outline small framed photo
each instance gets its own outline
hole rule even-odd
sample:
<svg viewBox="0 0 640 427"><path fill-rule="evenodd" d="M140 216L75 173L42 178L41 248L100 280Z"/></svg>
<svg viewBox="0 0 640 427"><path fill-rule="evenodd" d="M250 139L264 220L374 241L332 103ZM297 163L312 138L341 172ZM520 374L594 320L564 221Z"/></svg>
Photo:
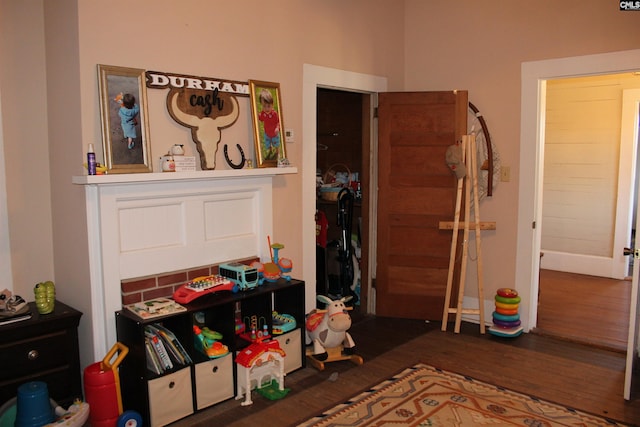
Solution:
<svg viewBox="0 0 640 427"><path fill-rule="evenodd" d="M108 173L129 173L152 172L145 77L145 70L104 65L98 65L101 119L104 155Z"/></svg>
<svg viewBox="0 0 640 427"><path fill-rule="evenodd" d="M285 140L282 135L284 130L280 88L278 83L251 80L249 81L255 145L256 151L256 161L258 167L276 167L279 159L286 159L286 153Z"/></svg>

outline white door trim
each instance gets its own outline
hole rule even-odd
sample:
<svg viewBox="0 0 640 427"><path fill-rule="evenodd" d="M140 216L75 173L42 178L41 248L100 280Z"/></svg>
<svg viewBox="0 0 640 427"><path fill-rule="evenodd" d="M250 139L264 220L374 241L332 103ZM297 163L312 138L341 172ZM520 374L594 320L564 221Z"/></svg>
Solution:
<svg viewBox="0 0 640 427"><path fill-rule="evenodd" d="M4 154L4 133L2 123L2 118L1 101L0 104L0 236L3 236L0 239L0 283L2 283L1 289L6 288L13 293L13 282L11 256L7 198L5 169Z"/></svg>

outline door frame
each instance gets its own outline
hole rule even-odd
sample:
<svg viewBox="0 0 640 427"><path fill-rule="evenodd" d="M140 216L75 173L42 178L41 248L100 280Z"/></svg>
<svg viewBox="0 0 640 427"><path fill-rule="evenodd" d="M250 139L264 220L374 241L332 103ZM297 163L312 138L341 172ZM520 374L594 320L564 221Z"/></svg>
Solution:
<svg viewBox="0 0 640 427"><path fill-rule="evenodd" d="M544 103L546 80L562 78L637 71L640 67L640 49L633 50L522 63L521 72L521 117L519 190L516 259L516 272L515 283L524 303L520 307L523 326L526 332L536 326L539 282L538 277L540 262L540 242L541 238L540 227L534 226L541 222L542 178L543 131L544 113L540 108Z"/></svg>
<svg viewBox="0 0 640 427"><path fill-rule="evenodd" d="M367 93L371 93L371 127L372 145L375 145L377 133L375 120L373 120L373 110L377 102L377 93L387 91L387 78L379 76L358 73L308 64L303 64L303 100L302 105L303 113L302 178L301 182L302 200L302 247L303 279L306 283L305 302L305 313L316 307L315 283L316 279L315 248L316 243L315 230L316 191L315 178L317 163L316 147L317 143L317 91L318 87ZM369 209L370 223L368 228L376 227L375 216L372 212L376 202L374 190L377 186L376 175L371 173L369 194L371 195ZM369 306L365 308L368 313L373 313L375 309L375 297L371 291L372 269L375 269L375 263L373 259L369 264L369 283L360 286L367 286L370 295ZM370 232L369 249L369 254L375 254L375 233ZM372 159L371 168L376 170L376 162ZM373 312L370 305L373 304Z"/></svg>
<svg viewBox="0 0 640 427"><path fill-rule="evenodd" d="M9 291L13 292L13 281L9 232L8 204L7 197L6 185L4 145L4 135L2 118L1 95L0 98L0 235L7 237L0 240L0 283L7 287Z"/></svg>

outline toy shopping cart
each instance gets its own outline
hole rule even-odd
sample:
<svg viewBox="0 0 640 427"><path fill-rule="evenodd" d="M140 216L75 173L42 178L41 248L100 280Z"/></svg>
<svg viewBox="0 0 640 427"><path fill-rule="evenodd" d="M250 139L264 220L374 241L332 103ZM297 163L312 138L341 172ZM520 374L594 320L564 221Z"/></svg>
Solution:
<svg viewBox="0 0 640 427"><path fill-rule="evenodd" d="M85 400L90 406L90 423L92 427L103 427L124 426L133 427L143 424L140 415L132 411L123 412L118 367L130 350L124 344L117 342L110 350L102 361L88 366L84 371L84 382ZM111 362L116 355L115 361Z"/></svg>

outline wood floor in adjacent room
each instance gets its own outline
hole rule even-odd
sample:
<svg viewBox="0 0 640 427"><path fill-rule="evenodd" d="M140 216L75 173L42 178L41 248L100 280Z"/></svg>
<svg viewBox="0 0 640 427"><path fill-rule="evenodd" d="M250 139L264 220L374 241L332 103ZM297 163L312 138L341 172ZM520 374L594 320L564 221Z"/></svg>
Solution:
<svg viewBox="0 0 640 427"><path fill-rule="evenodd" d="M619 351L626 352L628 329L631 280L618 280L550 270L541 270L539 282L540 286L537 327L535 333L553 336Z"/></svg>
<svg viewBox="0 0 640 427"><path fill-rule="evenodd" d="M237 399L228 400L175 423L171 427L195 426L200 427L215 425L237 427L266 425L276 427L292 426L331 407L418 362L422 362L447 370L573 408L635 425L640 422L640 399L635 391L632 401L625 401L622 396L625 360L624 353L536 334L524 334L516 338L501 338L479 332L479 326L463 322L461 332L455 335L452 324L445 333L440 330L440 323L415 320L369 317L358 318L350 330L364 363L361 367L346 361L330 363L323 372L310 366L286 375L285 386L291 390L282 400L269 401L254 392L253 405L244 408Z"/></svg>

